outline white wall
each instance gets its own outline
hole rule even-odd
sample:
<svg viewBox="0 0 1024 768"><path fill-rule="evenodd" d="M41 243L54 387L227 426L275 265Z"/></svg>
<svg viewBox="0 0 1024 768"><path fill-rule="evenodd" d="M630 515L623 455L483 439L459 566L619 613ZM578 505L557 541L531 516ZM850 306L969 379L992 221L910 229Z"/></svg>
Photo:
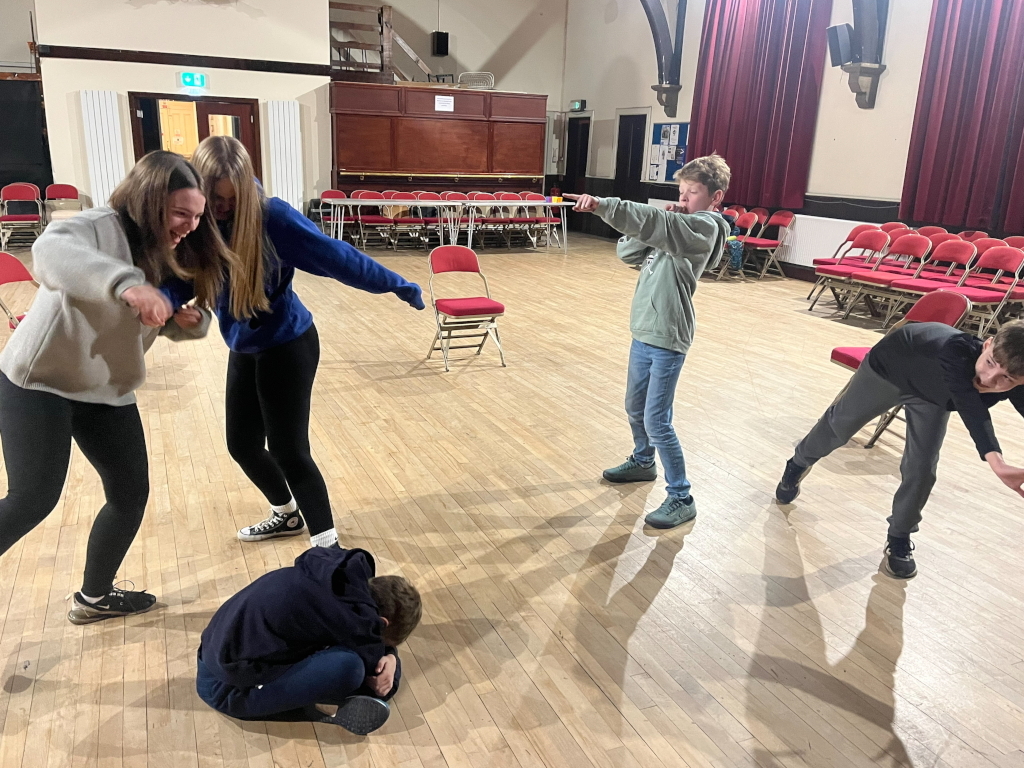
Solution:
<svg viewBox="0 0 1024 768"><path fill-rule="evenodd" d="M329 63L328 3L324 0L167 0L36 0L39 41L44 44L148 51L321 64Z"/></svg>
<svg viewBox="0 0 1024 768"><path fill-rule="evenodd" d="M847 83L848 76L838 68L830 68L827 59L807 194L898 201L901 195L927 38L932 0L901 0L890 3L890 15L882 58L887 70L881 75L875 108L871 110L859 109ZM833 2L832 24L852 23L852 7L849 2Z"/></svg>
<svg viewBox="0 0 1024 768"><path fill-rule="evenodd" d="M438 2L422 0L390 0L393 10L393 27L434 72L457 75L466 71L486 71L495 74L496 89L548 94L548 109L558 109L562 101L562 84L567 0L507 0L484 2L477 0L442 0ZM449 57L430 57L430 32L438 29L449 33ZM395 59L404 73L415 80L426 80L425 76L396 45Z"/></svg>
<svg viewBox="0 0 1024 768"><path fill-rule="evenodd" d="M564 97L560 109L567 109L569 100L586 99L588 110L594 110L588 176L611 178L614 174L616 122L616 109L652 107L654 121L667 121L651 86L659 81L652 31L639 0L569 0ZM678 109L675 121L688 122L692 100L704 7L704 0L690 0L687 7ZM674 32L676 1L664 2L670 27Z"/></svg>
<svg viewBox="0 0 1024 768"><path fill-rule="evenodd" d="M112 90L117 92L122 109L122 129L126 167L134 165L131 126L128 111L128 91L175 94L176 67L162 65L44 58L41 64L53 174L56 182L73 184L88 195L90 187L84 149L79 101L81 90ZM305 196L311 198L330 186L331 153L330 146L330 115L327 109L327 94L329 81L327 77L211 69L203 69L209 76L210 87L205 95L268 100L298 100L302 106ZM269 139L266 133L266 121L261 108L261 141L263 169L269 169ZM273 180L269 179L268 192L273 193Z"/></svg>
<svg viewBox="0 0 1024 768"><path fill-rule="evenodd" d="M0 71L31 71L31 57L27 44L31 39L30 13L33 9L33 0L0 0Z"/></svg>

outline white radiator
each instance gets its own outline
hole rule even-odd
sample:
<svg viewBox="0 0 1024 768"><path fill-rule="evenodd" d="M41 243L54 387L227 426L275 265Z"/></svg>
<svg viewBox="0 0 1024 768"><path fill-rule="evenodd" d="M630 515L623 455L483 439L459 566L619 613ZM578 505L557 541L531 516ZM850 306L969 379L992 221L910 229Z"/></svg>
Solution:
<svg viewBox="0 0 1024 768"><path fill-rule="evenodd" d="M781 261L800 265L811 266L814 258L831 257L838 246L844 242L849 232L856 226L865 222L817 217L797 214L788 234L778 254Z"/></svg>
<svg viewBox="0 0 1024 768"><path fill-rule="evenodd" d="M106 205L111 193L126 175L118 99L116 91L101 91L85 90L80 92L83 130L85 142L91 195L94 207Z"/></svg>
<svg viewBox="0 0 1024 768"><path fill-rule="evenodd" d="M270 175L270 193L286 201L298 210L302 212L304 199L303 186L302 148L300 122L300 104L296 101L268 101L266 105L269 145Z"/></svg>

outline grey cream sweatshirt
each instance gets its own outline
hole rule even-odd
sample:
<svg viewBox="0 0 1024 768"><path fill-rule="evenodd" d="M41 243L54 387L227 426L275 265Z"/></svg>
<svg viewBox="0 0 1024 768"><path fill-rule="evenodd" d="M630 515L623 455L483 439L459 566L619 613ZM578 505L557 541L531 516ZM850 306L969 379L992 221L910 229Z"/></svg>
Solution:
<svg viewBox="0 0 1024 768"><path fill-rule="evenodd" d="M134 391L145 382L146 370L144 355L159 334L176 341L206 336L211 316L204 310L201 325L185 331L172 319L162 329L145 327L121 296L126 289L147 283L143 271L134 265L129 244L116 212L104 206L49 225L33 246L33 273L40 286L29 311L12 335L0 356L0 369L15 386L49 392L71 400L119 406L135 402Z"/></svg>
<svg viewBox="0 0 1024 768"><path fill-rule="evenodd" d="M706 211L690 214L669 212L653 206L612 198L602 198L595 212L607 223L625 235L618 243L617 254L628 265L642 265L631 308L630 327L633 338L649 345L686 354L692 344L696 323L692 297L704 268L715 268L719 264L730 229L724 218L717 213Z"/></svg>

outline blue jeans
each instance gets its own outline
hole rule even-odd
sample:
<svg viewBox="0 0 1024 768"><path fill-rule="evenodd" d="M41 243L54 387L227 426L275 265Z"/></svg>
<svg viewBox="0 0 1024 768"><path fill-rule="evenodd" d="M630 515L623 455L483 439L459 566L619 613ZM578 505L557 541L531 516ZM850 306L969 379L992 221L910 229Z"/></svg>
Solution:
<svg viewBox="0 0 1024 768"><path fill-rule="evenodd" d="M656 449L661 458L669 495L684 498L689 496L691 485L686 476L683 452L672 423L674 393L685 358L685 354L649 345L634 339L630 351L625 406L634 439L633 458L642 465L649 465L654 462Z"/></svg>
<svg viewBox="0 0 1024 768"><path fill-rule="evenodd" d="M259 688L239 688L225 683L213 676L200 657L197 666L197 692L200 698L218 712L241 720L310 721L316 719L315 704L339 704L362 687L366 674L364 664L358 655L347 648L332 647L316 653L291 666L284 674Z"/></svg>

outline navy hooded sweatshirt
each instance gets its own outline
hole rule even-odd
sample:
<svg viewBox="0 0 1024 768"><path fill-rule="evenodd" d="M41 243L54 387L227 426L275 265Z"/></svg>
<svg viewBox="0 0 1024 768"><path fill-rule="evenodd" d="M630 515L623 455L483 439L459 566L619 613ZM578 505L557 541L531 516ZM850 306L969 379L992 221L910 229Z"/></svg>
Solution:
<svg viewBox="0 0 1024 768"><path fill-rule="evenodd" d="M373 675L381 658L395 649L386 648L382 638L383 624L367 582L375 573L375 559L365 550L314 547L297 557L293 566L279 569L262 576L230 598L219 608L202 634L199 656L211 674L223 682L239 688L250 688L273 681L295 663L327 647L340 646L350 649L362 659L368 675ZM399 666L389 698L397 690L400 674Z"/></svg>

